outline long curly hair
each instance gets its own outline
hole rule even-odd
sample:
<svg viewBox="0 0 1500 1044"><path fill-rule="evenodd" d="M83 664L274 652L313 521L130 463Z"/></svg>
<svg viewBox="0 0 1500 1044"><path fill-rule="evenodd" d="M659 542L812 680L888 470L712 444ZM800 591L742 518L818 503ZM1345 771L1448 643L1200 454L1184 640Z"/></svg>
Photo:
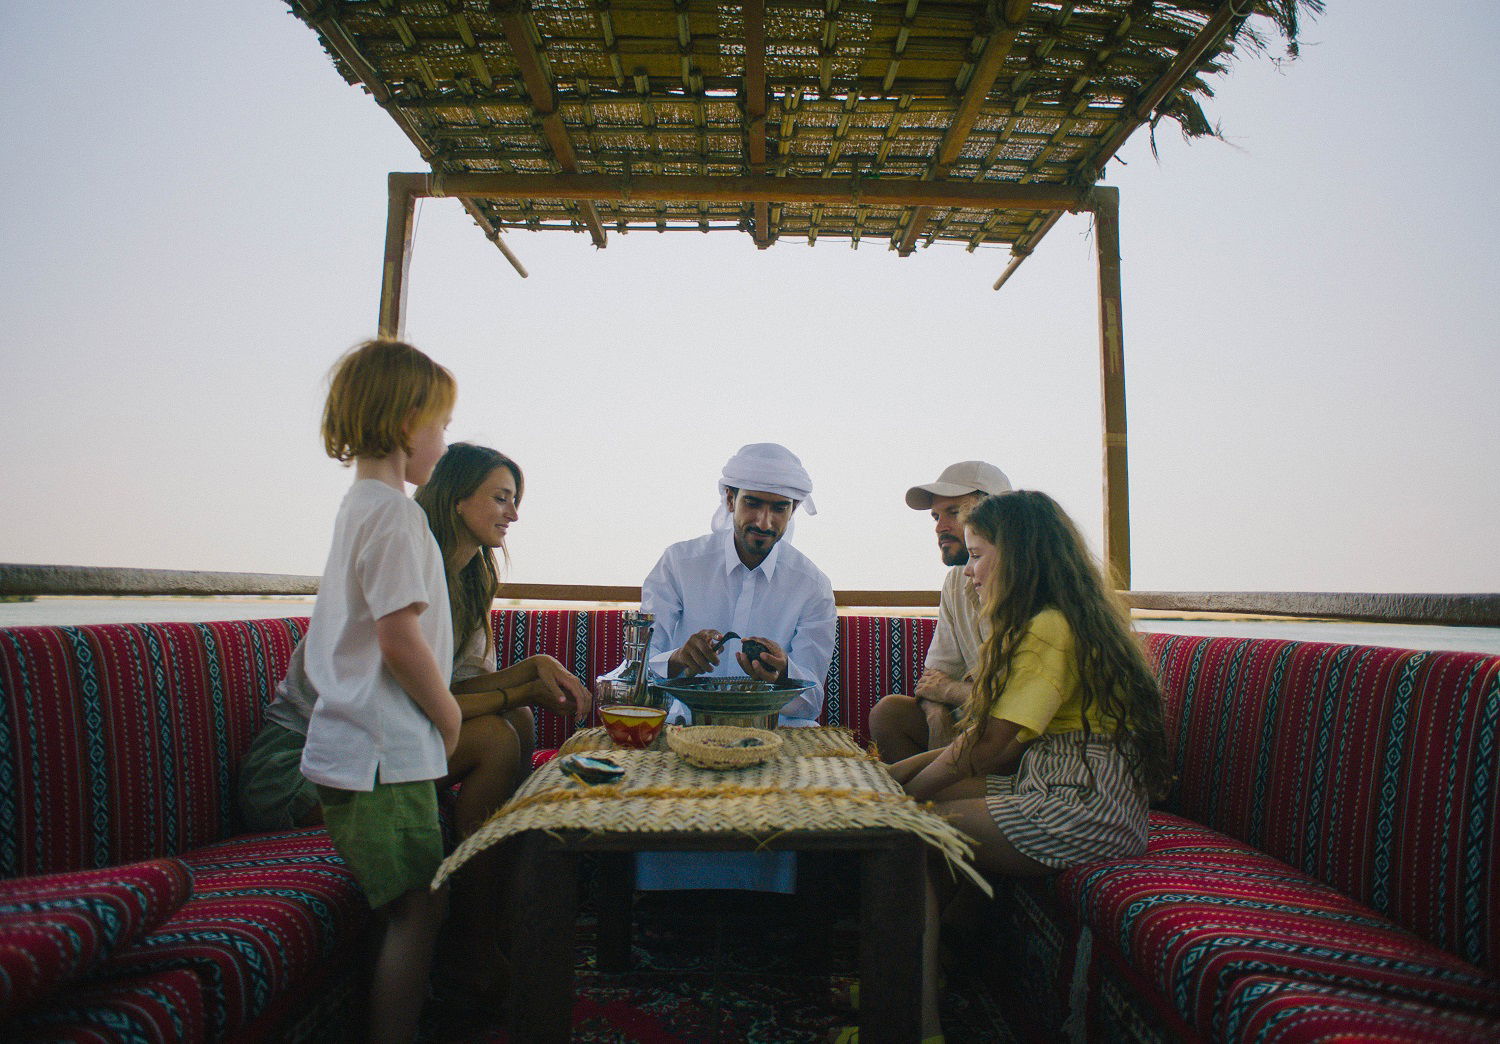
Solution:
<svg viewBox="0 0 1500 1044"><path fill-rule="evenodd" d="M974 690L964 724L982 734L1004 689L1012 659L1033 617L1051 607L1062 614L1073 634L1084 734L1091 735L1090 716L1095 718L1125 756L1138 782L1154 798L1164 794L1171 776L1160 691L1124 605L1089 552L1078 529L1056 501L1042 492L1025 490L989 496L969 508L964 517L965 526L996 547L996 572L985 586L983 610L992 630L982 649Z"/></svg>
<svg viewBox="0 0 1500 1044"><path fill-rule="evenodd" d="M482 545L474 556L456 570L448 563L465 525L458 513L458 504L473 494L498 467L510 470L516 485L516 505L519 506L524 490L524 479L520 467L509 457L491 448L461 442L451 444L435 466L428 481L416 490L414 499L424 511L444 559L450 600L455 648L462 649L477 630L483 628L486 635L486 654L489 649L489 613L499 588L500 574L492 548ZM501 550L509 566L508 551L502 543Z"/></svg>

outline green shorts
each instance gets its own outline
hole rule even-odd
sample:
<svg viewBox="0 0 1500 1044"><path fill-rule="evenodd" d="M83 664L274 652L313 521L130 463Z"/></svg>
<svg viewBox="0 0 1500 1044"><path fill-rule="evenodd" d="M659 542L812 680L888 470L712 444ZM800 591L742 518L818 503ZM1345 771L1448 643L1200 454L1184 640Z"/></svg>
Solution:
<svg viewBox="0 0 1500 1044"><path fill-rule="evenodd" d="M326 828L338 853L345 859L372 907L378 909L410 890L429 887L444 856L434 780L398 783L376 782L372 791L351 791L318 785Z"/></svg>
<svg viewBox="0 0 1500 1044"><path fill-rule="evenodd" d="M305 824L320 802L316 787L301 774L300 763L306 736L268 719L254 739L240 766L238 795L239 807L246 825L252 831L290 830Z"/></svg>

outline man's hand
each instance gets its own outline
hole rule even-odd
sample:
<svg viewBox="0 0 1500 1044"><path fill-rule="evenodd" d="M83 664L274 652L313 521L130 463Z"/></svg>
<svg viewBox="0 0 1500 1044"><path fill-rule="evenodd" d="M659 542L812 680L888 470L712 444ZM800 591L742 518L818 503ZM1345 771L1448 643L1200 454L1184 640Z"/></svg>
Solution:
<svg viewBox="0 0 1500 1044"><path fill-rule="evenodd" d="M591 708L592 699L588 689L553 657L542 655L533 658L536 674L527 694L529 702L537 707L555 712L571 720L576 720L587 716Z"/></svg>
<svg viewBox="0 0 1500 1044"><path fill-rule="evenodd" d="M915 686L913 695L920 699L951 706L958 706L966 701L972 689L968 682L955 680L942 671L935 669L924 669Z"/></svg>
<svg viewBox="0 0 1500 1044"><path fill-rule="evenodd" d="M932 700L937 692L941 690L944 685L952 680L945 672L935 669L924 669L915 686L914 695L920 698Z"/></svg>
<svg viewBox="0 0 1500 1044"><path fill-rule="evenodd" d="M668 660L669 676L674 677L685 675L692 676L712 670L719 662L719 656L714 647L722 637L721 632L711 629L705 629L695 633L677 650L670 655Z"/></svg>
<svg viewBox="0 0 1500 1044"><path fill-rule="evenodd" d="M779 682L785 679L789 661L786 653L780 645L766 638L756 637L744 641L757 641L766 648L755 660L748 660L743 651L736 653L738 663L748 676L763 681Z"/></svg>

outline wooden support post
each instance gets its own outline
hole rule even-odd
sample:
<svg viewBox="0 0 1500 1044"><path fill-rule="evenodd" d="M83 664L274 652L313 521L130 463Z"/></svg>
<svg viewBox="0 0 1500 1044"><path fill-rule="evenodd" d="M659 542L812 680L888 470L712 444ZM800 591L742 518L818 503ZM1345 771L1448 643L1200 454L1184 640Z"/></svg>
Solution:
<svg viewBox="0 0 1500 1044"><path fill-rule="evenodd" d="M1114 574L1113 581L1121 590L1130 590L1131 579L1125 385L1119 242L1119 189L1112 187L1097 187L1092 190L1098 269L1101 392L1103 439L1104 561Z"/></svg>
<svg viewBox="0 0 1500 1044"><path fill-rule="evenodd" d="M767 138L766 115L767 106L765 60L765 0L749 0L744 5L745 59L744 89L749 169L752 176L763 177L767 168ZM753 204L754 221L753 236L757 249L764 250L770 246L769 217L769 201L759 201Z"/></svg>
<svg viewBox="0 0 1500 1044"><path fill-rule="evenodd" d="M425 175L393 172L388 175L388 212L378 326L379 337L399 339L404 336L404 322L410 257L414 230L415 200L420 195L426 195L427 179Z"/></svg>

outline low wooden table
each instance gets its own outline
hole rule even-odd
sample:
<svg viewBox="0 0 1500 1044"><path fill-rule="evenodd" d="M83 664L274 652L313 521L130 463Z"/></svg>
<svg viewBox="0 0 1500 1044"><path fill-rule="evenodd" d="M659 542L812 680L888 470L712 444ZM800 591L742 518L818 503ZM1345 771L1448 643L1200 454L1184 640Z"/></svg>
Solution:
<svg viewBox="0 0 1500 1044"><path fill-rule="evenodd" d="M515 848L512 906L516 913L512 944L511 1030L515 1041L567 1041L571 1030L578 857L585 852L613 853L602 879L604 906L628 913L633 885L633 854L643 851L841 851L858 855L860 900L860 1039L868 1044L920 1040L921 952L929 843L963 852L952 827L913 804L880 766L866 759L844 729L783 730L783 755L764 765L727 773L693 768L668 751L609 751L627 769L624 781L611 787L587 788L563 775L553 763L541 767L495 817L446 862L444 874L478 848L504 840ZM630 917L601 917L600 967L618 971L629 965ZM591 730L570 741L571 750L609 750L609 740Z"/></svg>

